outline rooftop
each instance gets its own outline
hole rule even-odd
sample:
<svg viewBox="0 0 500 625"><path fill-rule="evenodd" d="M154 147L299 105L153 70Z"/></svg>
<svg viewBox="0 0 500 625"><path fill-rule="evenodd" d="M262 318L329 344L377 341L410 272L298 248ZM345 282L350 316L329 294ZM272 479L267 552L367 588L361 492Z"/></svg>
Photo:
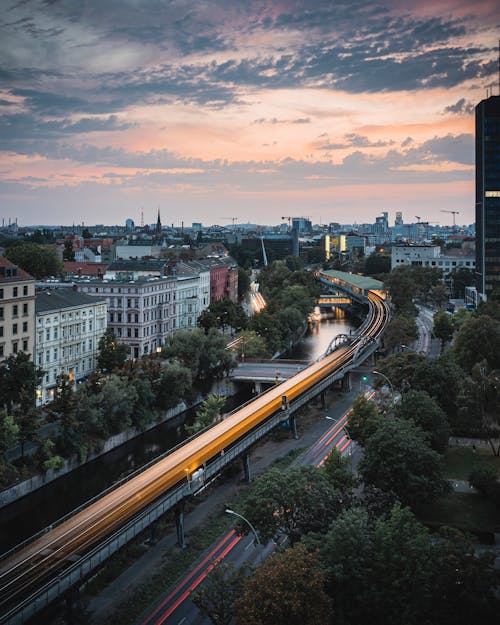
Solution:
<svg viewBox="0 0 500 625"><path fill-rule="evenodd" d="M51 289L36 293L35 308L35 312L38 313L92 305L106 302L105 298L98 298L66 288L60 289Z"/></svg>
<svg viewBox="0 0 500 625"><path fill-rule="evenodd" d="M383 282L370 277L351 273L334 270L327 270L322 272L334 278L351 284L359 288L366 290L382 290L384 287Z"/></svg>

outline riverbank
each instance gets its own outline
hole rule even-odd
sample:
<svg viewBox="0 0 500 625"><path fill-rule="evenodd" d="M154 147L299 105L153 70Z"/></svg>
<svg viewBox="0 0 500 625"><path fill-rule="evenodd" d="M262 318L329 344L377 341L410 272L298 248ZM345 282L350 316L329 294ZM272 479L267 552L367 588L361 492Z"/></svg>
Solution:
<svg viewBox="0 0 500 625"><path fill-rule="evenodd" d="M183 402L165 412L161 419L154 421L142 430L132 428L119 433L105 440L100 450L88 454L83 462L76 455L64 461L63 465L58 469L50 469L42 474L37 474L11 485L0 492L0 509L11 504L24 497L77 469L114 450L144 433L149 431L180 416L188 410L197 407L204 399L200 395L193 404L188 406ZM228 378L215 382L210 392L230 396L235 393L235 386Z"/></svg>

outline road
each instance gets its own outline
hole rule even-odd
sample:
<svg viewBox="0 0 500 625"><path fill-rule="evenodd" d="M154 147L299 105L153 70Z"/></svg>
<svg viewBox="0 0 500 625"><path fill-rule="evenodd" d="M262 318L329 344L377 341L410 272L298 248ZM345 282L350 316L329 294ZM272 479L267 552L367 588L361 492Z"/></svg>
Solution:
<svg viewBox="0 0 500 625"><path fill-rule="evenodd" d="M415 341L414 346L415 351L426 354L432 357L439 355L440 349L439 340L432 337L434 312L433 310L425 306L419 305L418 307L419 313L416 321L419 333L419 338Z"/></svg>
<svg viewBox="0 0 500 625"><path fill-rule="evenodd" d="M240 568L245 562L255 565L270 555L276 546L272 540L267 545L257 545L252 534L241 536L236 535L233 529L221 535L217 540L176 584L161 596L155 606L137 621L137 625L210 625L211 621L202 615L189 597L203 582L212 569L222 560ZM350 454L351 443L343 429L347 422L351 408L345 410L346 402L340 402L328 411L323 422L322 433L316 441L293 462L293 466L321 466L334 446L344 455Z"/></svg>

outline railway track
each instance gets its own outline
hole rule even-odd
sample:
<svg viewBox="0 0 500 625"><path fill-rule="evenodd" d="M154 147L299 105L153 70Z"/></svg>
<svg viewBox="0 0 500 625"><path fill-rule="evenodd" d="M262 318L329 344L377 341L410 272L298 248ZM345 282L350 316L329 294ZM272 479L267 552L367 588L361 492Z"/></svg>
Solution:
<svg viewBox="0 0 500 625"><path fill-rule="evenodd" d="M281 408L283 394L291 402L326 377L350 362L355 355L361 340L367 336L375 340L379 338L386 326L390 317L389 307L381 293L369 291L370 313L364 327L364 337L360 337L313 364L236 411L221 422L203 432L125 483L100 498L16 551L11 552L0 561L0 623L8 611L33 594L44 584L76 561L83 554L126 522L169 489L177 486L206 462L227 450L232 444L263 422Z"/></svg>

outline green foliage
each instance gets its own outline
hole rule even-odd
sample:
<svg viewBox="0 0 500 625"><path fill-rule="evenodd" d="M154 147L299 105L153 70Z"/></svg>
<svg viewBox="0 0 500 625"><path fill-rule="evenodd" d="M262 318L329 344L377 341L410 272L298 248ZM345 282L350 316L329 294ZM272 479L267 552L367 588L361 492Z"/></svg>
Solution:
<svg viewBox="0 0 500 625"><path fill-rule="evenodd" d="M172 362L167 365L162 367L161 373L154 385L155 398L156 404L161 410L167 410L174 407L181 401L188 398L192 387L192 377L191 370L178 362Z"/></svg>
<svg viewBox="0 0 500 625"><path fill-rule="evenodd" d="M283 288L279 297L280 306L285 309L291 307L298 309L302 316L304 317L309 314L316 304L316 297L310 293L309 289L305 285L295 284Z"/></svg>
<svg viewBox="0 0 500 625"><path fill-rule="evenodd" d="M414 318L402 315L398 315L391 320L384 334L384 347L390 351L412 342L418 337L418 329Z"/></svg>
<svg viewBox="0 0 500 625"><path fill-rule="evenodd" d="M244 584L248 573L245 566L235 569L232 564L224 563L219 563L212 569L202 587L199 587L192 595L192 600L202 614L208 616L214 625L230 625L233 618L233 607L236 600L241 596Z"/></svg>
<svg viewBox="0 0 500 625"><path fill-rule="evenodd" d="M368 440L378 428L380 421L384 418L379 414L375 402L367 399L364 395L359 395L353 403L348 425L350 437L364 447Z"/></svg>
<svg viewBox="0 0 500 625"><path fill-rule="evenodd" d="M248 292L250 287L250 279L248 271L242 268L243 267L238 267L238 300L242 301Z"/></svg>
<svg viewBox="0 0 500 625"><path fill-rule="evenodd" d="M260 533L263 543L277 534L282 534L288 537L292 545L300 539L302 535L310 531L323 532L339 512L341 505L341 495L330 483L325 473L313 467L292 467L285 470L273 468L255 481L238 511L252 523ZM241 528L246 532L248 528Z"/></svg>
<svg viewBox="0 0 500 625"><path fill-rule="evenodd" d="M416 266L405 265L392 270L390 274L385 278L384 283L385 287L388 288L397 312L411 316L415 315L415 308L413 302L414 297L418 297L425 301L428 299L432 288L436 286L440 283L442 276L441 270L433 268Z"/></svg>
<svg viewBox="0 0 500 625"><path fill-rule="evenodd" d="M275 553L266 562L256 569L254 576L246 579L241 597L235 602L236 625L310 625L323 625L329 621L331 610L330 601L325 591L325 575L315 555L307 552L303 546L298 545L281 553Z"/></svg>
<svg viewBox="0 0 500 625"><path fill-rule="evenodd" d="M449 298L447 287L443 284L437 284L431 288L428 294L427 300L436 307L441 308L448 302Z"/></svg>
<svg viewBox="0 0 500 625"><path fill-rule="evenodd" d="M75 253L73 249L73 243L72 239L67 239L64 241L63 260L66 261L74 261L75 259Z"/></svg>
<svg viewBox="0 0 500 625"><path fill-rule="evenodd" d="M228 327L233 328L238 331L245 328L247 324L247 318L240 304L236 304L227 298L212 302L207 309L202 312L198 318L198 326L204 329L208 333L209 329L218 328L223 330Z"/></svg>
<svg viewBox="0 0 500 625"><path fill-rule="evenodd" d="M474 271L466 267L456 267L450 272L449 277L451 280L453 298L463 299L465 294L465 286L474 286Z"/></svg>
<svg viewBox="0 0 500 625"><path fill-rule="evenodd" d="M375 277L380 276L383 274L389 274L391 270L391 259L390 255L376 252L369 255L365 260L364 273L369 276Z"/></svg>
<svg viewBox="0 0 500 625"><path fill-rule="evenodd" d="M488 316L480 316L474 317L463 323L454 341L453 350L458 363L466 372L470 372L475 364L485 359L491 369L500 369L500 322Z"/></svg>
<svg viewBox="0 0 500 625"><path fill-rule="evenodd" d="M13 447L17 444L20 429L18 424L15 423L14 417L10 415L4 410L0 409L0 464L4 462L4 453L9 449Z"/></svg>
<svg viewBox="0 0 500 625"><path fill-rule="evenodd" d="M222 420L222 411L227 399L225 395L210 394L202 403L201 407L196 414L196 419L193 425L190 426L186 426L186 431L191 435L196 433Z"/></svg>
<svg viewBox="0 0 500 625"><path fill-rule="evenodd" d="M35 405L35 396L36 388L40 383L43 375L43 371L37 367L31 360L29 355L23 352L11 355L0 364L0 402L10 413L14 407L23 412L27 412Z"/></svg>
<svg viewBox="0 0 500 625"><path fill-rule="evenodd" d="M408 419L428 434L429 443L434 450L440 453L444 452L448 445L449 434L450 434L448 421L444 412L439 406L437 402L433 399L424 391L410 390L403 395L395 410L395 415L397 418Z"/></svg>
<svg viewBox="0 0 500 625"><path fill-rule="evenodd" d="M491 466L484 466L476 469L471 473L468 479L469 483L484 496L492 499L500 505L500 483L498 479L497 471Z"/></svg>
<svg viewBox="0 0 500 625"><path fill-rule="evenodd" d="M49 438L43 438L38 451L38 461L43 471L54 470L56 471L60 469L64 466L64 460L58 455L54 453L55 443Z"/></svg>
<svg viewBox="0 0 500 625"><path fill-rule="evenodd" d="M167 339L163 352L166 357L177 361L190 370L194 382L220 377L230 371L234 364L234 357L226 348L226 341L223 335L215 330L209 330L207 334L202 329L180 330Z"/></svg>
<svg viewBox="0 0 500 625"><path fill-rule="evenodd" d="M341 455L340 451L334 447L326 459L322 467L323 471L334 488L342 494L344 503L346 503L346 497L350 496L358 481L352 472L349 460Z"/></svg>
<svg viewBox="0 0 500 625"><path fill-rule="evenodd" d="M237 345L237 352L241 359L248 358L266 358L270 356L265 339L254 331L250 330L241 332L239 336L241 340Z"/></svg>
<svg viewBox="0 0 500 625"><path fill-rule="evenodd" d="M32 243L21 242L8 248L4 254L9 260L23 269L31 275L38 279L44 278L50 276L56 276L62 273L62 265L53 249L48 248Z"/></svg>
<svg viewBox="0 0 500 625"><path fill-rule="evenodd" d="M364 455L358 467L364 481L386 491L392 491L404 505L415 506L422 502L428 501L446 491L446 483L442 478L439 454L432 450L427 443L426 436L422 429L410 421L393 417L388 417L379 424L377 429L367 440L364 451Z"/></svg>
<svg viewBox="0 0 500 625"><path fill-rule="evenodd" d="M99 341L98 346L99 353L97 360L97 365L100 370L106 373L112 372L123 367L130 350L129 346L118 341L117 340L112 329L108 327Z"/></svg>
<svg viewBox="0 0 500 625"><path fill-rule="evenodd" d="M452 319L450 315L446 312L441 310L437 312L434 316L433 333L436 338L440 339L441 343L441 351L443 351L446 343L452 339L454 332L454 327Z"/></svg>

